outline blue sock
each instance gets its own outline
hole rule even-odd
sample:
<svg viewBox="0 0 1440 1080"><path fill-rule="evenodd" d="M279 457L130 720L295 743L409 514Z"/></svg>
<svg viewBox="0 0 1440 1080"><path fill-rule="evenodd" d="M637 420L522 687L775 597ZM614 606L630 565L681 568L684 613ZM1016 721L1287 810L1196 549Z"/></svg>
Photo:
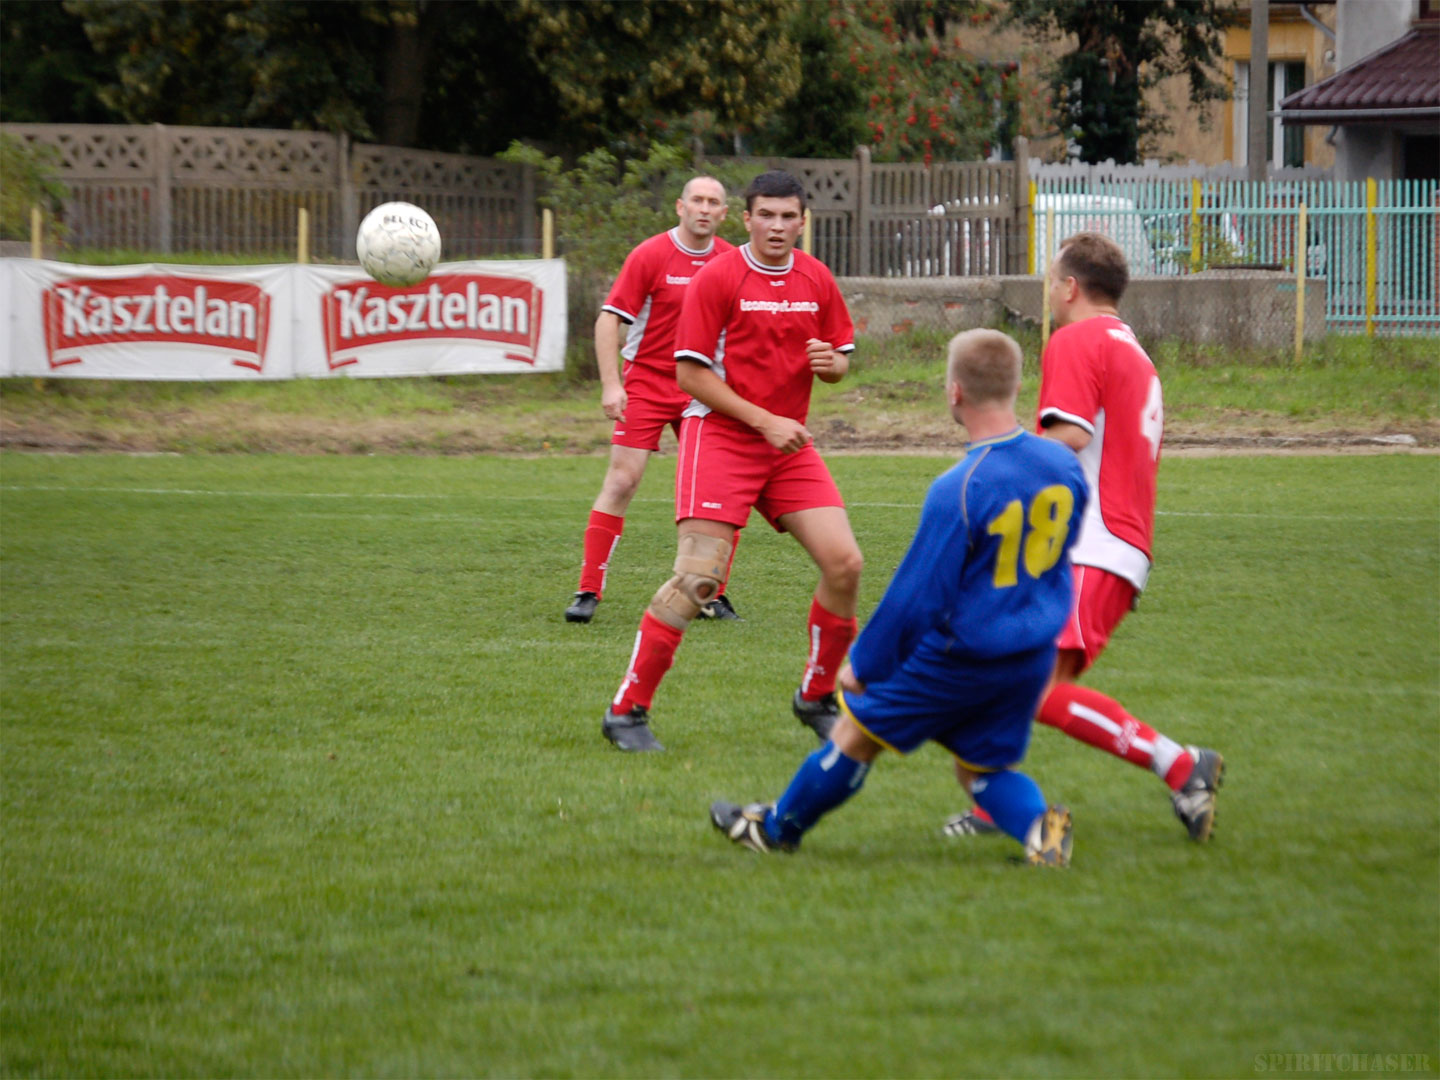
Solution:
<svg viewBox="0 0 1440 1080"><path fill-rule="evenodd" d="M825 814L842 804L862 786L870 766L847 756L832 742L828 742L810 755L802 764L765 822L766 830L772 839L782 843L796 845L802 836Z"/></svg>
<svg viewBox="0 0 1440 1080"><path fill-rule="evenodd" d="M1000 828L1023 844L1028 830L1035 818L1045 812L1046 804L1041 790L1034 780L1022 773L1010 770L980 775L973 783L972 794L978 806L989 814Z"/></svg>

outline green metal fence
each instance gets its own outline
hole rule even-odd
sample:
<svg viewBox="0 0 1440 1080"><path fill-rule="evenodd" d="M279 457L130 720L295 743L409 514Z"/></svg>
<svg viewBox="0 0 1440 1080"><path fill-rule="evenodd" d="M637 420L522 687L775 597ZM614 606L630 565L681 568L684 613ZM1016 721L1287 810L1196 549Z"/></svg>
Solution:
<svg viewBox="0 0 1440 1080"><path fill-rule="evenodd" d="M1032 186L1032 273L1049 263L1046 232L1053 218L1053 245L1080 229L1106 232L1122 244L1135 274L1176 275L1239 267L1295 272L1302 249L1306 279L1325 282L1327 326L1332 330L1440 333L1440 180L1339 182L1323 180L1252 181L1143 179L1114 181L1044 178ZM1306 208L1306 237L1297 236L1301 205Z"/></svg>

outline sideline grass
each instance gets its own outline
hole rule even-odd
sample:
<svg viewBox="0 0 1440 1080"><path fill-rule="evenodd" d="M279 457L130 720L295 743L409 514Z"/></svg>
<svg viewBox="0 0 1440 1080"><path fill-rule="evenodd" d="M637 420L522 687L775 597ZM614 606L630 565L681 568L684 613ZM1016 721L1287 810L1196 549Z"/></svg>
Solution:
<svg viewBox="0 0 1440 1080"><path fill-rule="evenodd" d="M443 454L514 451L555 454L605 450L612 430L599 407L599 386L573 363L567 372L513 376L466 376L406 379L340 379L247 383L114 382L71 379L0 379L0 444L61 449L87 448L174 452L276 452L325 453L412 452ZM1279 352L1237 353L1216 348L1160 343L1152 350L1165 385L1168 440L1269 436L1406 433L1426 445L1440 445L1440 355L1432 339L1330 337L1316 344L1298 366ZM959 447L956 430L936 405L948 332L915 330L912 334L861 340L850 375L838 385L816 385L809 423L822 449L853 447ZM1032 415L1038 386L1039 332L1011 326L1028 358L1020 399L1021 415Z"/></svg>
<svg viewBox="0 0 1440 1080"><path fill-rule="evenodd" d="M626 1076L1253 1075L1267 1054L1418 1054L1440 1069L1440 847L1440 554L1434 457L1167 460L1162 469L1157 575L1092 678L1172 735L1221 747L1231 764L1214 845L1187 843L1157 779L1042 729L1034 738L1030 771L1076 811L1076 866L1066 874L1013 866L1005 841L946 842L937 825L960 801L942 753L881 761L858 799L818 828L795 858L762 858L723 843L704 819L711 798L774 796L813 741L788 715L813 573L794 544L756 524L740 544L733 595L746 621L693 628L655 705L656 727L670 752L638 759L613 753L598 735L599 715L625 664L639 611L672 557L665 459L652 469L629 520L600 615L588 628L562 623L585 512L602 468L594 459L0 456L1 709L0 1073L9 1076ZM861 615L873 607L909 536L936 459L840 458L833 462L868 560Z"/></svg>

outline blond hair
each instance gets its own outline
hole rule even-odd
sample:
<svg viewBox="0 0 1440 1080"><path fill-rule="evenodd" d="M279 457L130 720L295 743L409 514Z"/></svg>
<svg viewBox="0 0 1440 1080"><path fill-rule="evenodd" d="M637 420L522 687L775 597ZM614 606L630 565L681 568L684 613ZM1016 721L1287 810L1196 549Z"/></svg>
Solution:
<svg viewBox="0 0 1440 1080"><path fill-rule="evenodd" d="M997 330L987 329L975 329L956 334L948 345L947 384L959 384L966 399L971 405L1006 404L1013 402L1020 386L1023 357L1020 346L1009 336Z"/></svg>

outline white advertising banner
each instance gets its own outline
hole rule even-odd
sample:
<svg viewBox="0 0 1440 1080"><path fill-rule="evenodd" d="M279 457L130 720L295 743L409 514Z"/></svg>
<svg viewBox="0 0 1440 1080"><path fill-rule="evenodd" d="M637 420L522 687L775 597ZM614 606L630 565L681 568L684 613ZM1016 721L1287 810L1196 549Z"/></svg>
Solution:
<svg viewBox="0 0 1440 1080"><path fill-rule="evenodd" d="M228 380L535 372L562 370L566 343L566 280L563 260L446 263L414 287L395 289L378 284L356 268L308 265L230 267L162 265L102 267L22 259L0 259L0 375L163 380Z"/></svg>

